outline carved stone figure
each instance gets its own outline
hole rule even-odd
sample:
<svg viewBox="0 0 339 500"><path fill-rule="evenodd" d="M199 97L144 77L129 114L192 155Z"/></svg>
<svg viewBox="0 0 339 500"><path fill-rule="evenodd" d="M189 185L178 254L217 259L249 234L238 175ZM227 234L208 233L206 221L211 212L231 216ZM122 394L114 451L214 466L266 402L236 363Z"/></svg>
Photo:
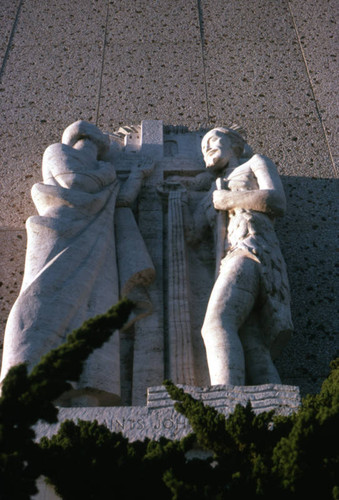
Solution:
<svg viewBox="0 0 339 500"><path fill-rule="evenodd" d="M202 329L202 334L206 349L211 385L225 384L240 385L248 384L281 383L272 359L289 337L292 329L289 300L289 288L285 265L274 229L274 218L283 214L285 209L285 196L277 170L273 162L266 157L256 154L249 159L242 159L245 142L240 134L229 128L216 128L205 135L202 141L202 151L207 169L213 174L215 181L199 207L196 225L203 224L202 216L214 226L216 253L216 278L209 300Z"/></svg>
<svg viewBox="0 0 339 500"><path fill-rule="evenodd" d="M93 125L83 121L79 121L66 128L61 143L53 144L44 153L42 166L43 182L35 184L32 189L32 198L40 215L30 217L27 222L28 239L24 277L20 294L11 311L6 327L1 379L5 376L10 367L21 362L26 362L31 369L44 354L64 341L67 334L87 319L108 310L122 296L139 287L147 286L154 279L155 271L130 208L140 189L144 177L150 174L154 164L146 159L132 169L128 178L123 184L119 181L114 167L110 161L104 161L110 146L109 138ZM73 402L76 397L84 399L86 405L112 405L120 400L119 332L115 332L109 341L89 357L80 381L68 397Z"/></svg>
<svg viewBox="0 0 339 500"><path fill-rule="evenodd" d="M89 357L80 381L57 402L63 406L145 405L147 388L159 386L166 377L178 384L205 387L211 384L254 385L281 381L272 361L287 340L292 330L287 274L274 229L274 218L283 214L285 207L284 192L275 166L268 158L253 154L241 135L232 129L217 128L204 135L203 131L191 132L181 127L165 127L159 120L143 120L139 126L125 126L108 136L89 123L78 121L66 129L61 142L48 147L43 157L43 181L33 186L32 197L39 213L27 220L28 239L25 269L21 291L11 311L6 327L1 380L11 366L25 361L30 370L45 353L62 343L69 332L81 325L85 319L105 312L122 296L129 295L137 304L126 330L112 334L111 340Z"/></svg>

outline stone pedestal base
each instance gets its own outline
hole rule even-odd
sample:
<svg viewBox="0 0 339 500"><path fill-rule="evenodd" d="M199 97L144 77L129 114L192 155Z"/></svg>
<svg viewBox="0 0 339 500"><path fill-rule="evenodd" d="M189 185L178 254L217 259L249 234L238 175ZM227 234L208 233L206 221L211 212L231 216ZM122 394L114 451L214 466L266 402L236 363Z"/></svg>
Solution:
<svg viewBox="0 0 339 500"><path fill-rule="evenodd" d="M269 384L253 386L242 386L220 385L205 387L197 387L178 384L178 386L198 400L202 401L207 405L212 406L226 415L232 412L237 404L245 406L250 399L254 413L275 410L276 414L284 415L288 415L294 412L300 404L300 397L299 388L295 386L276 384ZM147 398L147 407L154 409L173 408L174 403L168 394L164 386L148 387Z"/></svg>
<svg viewBox="0 0 339 500"><path fill-rule="evenodd" d="M174 440L178 440L184 437L192 431L187 419L174 410L174 403L169 396L164 386L158 386L147 389L147 406L119 407L83 407L59 408L59 423L51 425L40 423L35 428L38 441L44 436L50 437L57 432L61 422L70 419L75 421L79 419L91 421L97 420L99 424L105 424L112 432L120 432L131 441L142 440L148 438L155 440L165 437ZM256 386L225 386L199 387L179 385L196 399L201 400L207 405L211 405L226 416L232 413L237 403L245 406L250 399L255 413L273 410L280 415L289 415L297 410L301 403L299 388L295 386L271 384ZM46 484L42 477L38 482L39 493L35 496L33 500L59 500L52 487ZM195 456L199 452L195 451Z"/></svg>
<svg viewBox="0 0 339 500"><path fill-rule="evenodd" d="M164 437L171 439L180 439L193 431L186 418L174 411L174 404L163 385L148 388L147 406L119 407L91 407L59 408L59 423L51 425L40 423L36 426L37 440L44 436L51 436L56 433L61 422L70 419L75 421L79 419L92 421L96 420L101 424L105 424L112 432L120 432L131 441L142 440L149 438L155 440ZM273 410L279 415L288 415L297 410L300 404L300 395L298 387L284 385L268 384L257 386L215 386L202 388L190 386L179 386L194 397L215 408L227 416L232 412L237 404L245 405L249 399L256 413Z"/></svg>

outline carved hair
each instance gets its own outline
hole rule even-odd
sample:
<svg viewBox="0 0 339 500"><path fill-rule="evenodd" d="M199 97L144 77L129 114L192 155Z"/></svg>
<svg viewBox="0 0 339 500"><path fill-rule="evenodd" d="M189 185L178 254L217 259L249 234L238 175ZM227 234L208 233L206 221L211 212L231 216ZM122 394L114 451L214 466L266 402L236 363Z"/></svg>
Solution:
<svg viewBox="0 0 339 500"><path fill-rule="evenodd" d="M82 120L78 120L80 121L75 122L66 128L63 134L62 139L62 143L70 146L74 146L78 141L84 139L88 139L94 142L98 149L98 159L103 155L109 151L110 143L108 135L101 132L95 125Z"/></svg>
<svg viewBox="0 0 339 500"><path fill-rule="evenodd" d="M230 138L232 146L232 148L237 156L241 156L244 150L246 143L245 139L235 130L231 128L223 127L218 127L214 129L213 130L213 131L217 130L225 134Z"/></svg>

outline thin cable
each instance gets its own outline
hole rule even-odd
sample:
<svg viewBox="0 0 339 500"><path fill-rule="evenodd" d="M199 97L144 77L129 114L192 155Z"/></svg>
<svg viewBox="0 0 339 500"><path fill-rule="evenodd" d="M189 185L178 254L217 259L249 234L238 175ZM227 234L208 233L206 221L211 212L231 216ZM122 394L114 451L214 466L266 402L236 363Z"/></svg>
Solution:
<svg viewBox="0 0 339 500"><path fill-rule="evenodd" d="M205 45L204 29L203 12L201 2L201 0L197 0L198 16L199 20L200 34L201 44L201 48L203 67L204 84L205 94L206 103L207 117L207 121L209 124L210 118L209 104L208 91L206 77L205 53L205 51L204 47Z"/></svg>
<svg viewBox="0 0 339 500"><path fill-rule="evenodd" d="M101 66L101 70L99 82L98 96L97 105L97 109L95 123L97 127L98 125L100 107L101 91L102 87L103 73L105 57L105 52L107 40L107 30L108 26L109 10L109 0L107 0L107 7L106 16L105 29L103 46L102 57Z"/></svg>
<svg viewBox="0 0 339 500"><path fill-rule="evenodd" d="M338 174L333 156L331 150L327 134L322 117L318 104L315 94L314 88L306 59L306 57L301 41L298 30L293 13L291 7L290 2L288 2L289 11L291 16L294 27L298 41L303 60L304 64L308 77L311 91L313 99L315 104L316 110L321 126L323 130L324 137L326 142L330 157L334 174L337 178Z"/></svg>
<svg viewBox="0 0 339 500"><path fill-rule="evenodd" d="M8 42L6 50L1 67L0 72L0 83L1 83L3 75L9 56L9 54L16 29L18 22L22 5L24 0L21 0L19 4L14 22L12 28Z"/></svg>

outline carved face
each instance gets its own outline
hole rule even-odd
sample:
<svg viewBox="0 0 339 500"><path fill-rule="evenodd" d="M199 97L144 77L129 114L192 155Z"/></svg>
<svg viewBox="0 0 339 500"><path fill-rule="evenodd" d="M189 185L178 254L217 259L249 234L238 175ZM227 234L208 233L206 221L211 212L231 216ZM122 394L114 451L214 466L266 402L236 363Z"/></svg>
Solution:
<svg viewBox="0 0 339 500"><path fill-rule="evenodd" d="M234 153L233 152L231 139L222 131L217 129L213 129L204 136L201 145L203 155L205 161L206 167L214 167L221 168L225 167Z"/></svg>

